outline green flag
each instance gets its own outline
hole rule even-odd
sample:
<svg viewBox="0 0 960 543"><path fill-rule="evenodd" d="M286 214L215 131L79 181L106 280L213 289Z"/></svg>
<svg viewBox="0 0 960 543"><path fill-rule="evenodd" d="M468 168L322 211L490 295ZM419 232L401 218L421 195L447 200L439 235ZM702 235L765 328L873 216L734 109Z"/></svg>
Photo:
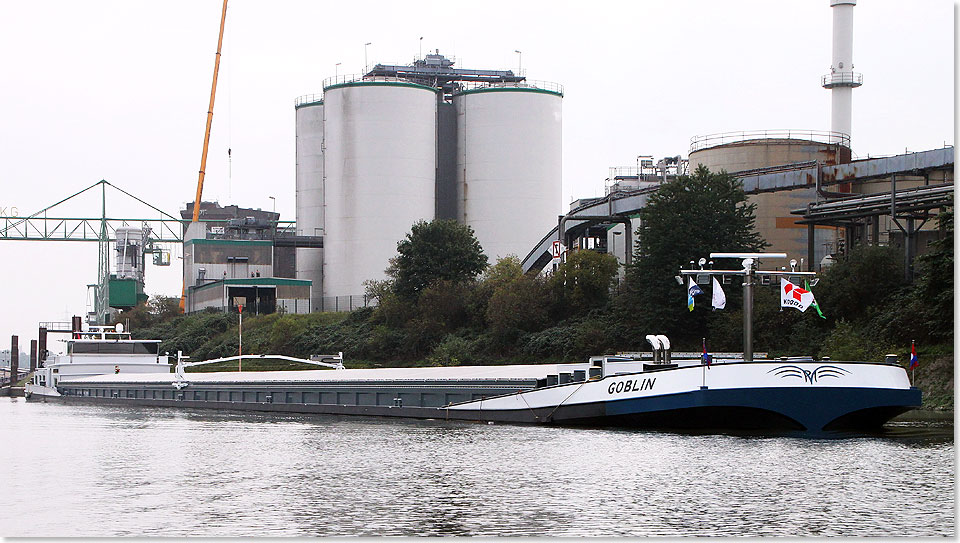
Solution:
<svg viewBox="0 0 960 543"><path fill-rule="evenodd" d="M820 317L826 319L825 315L822 312L814 296L814 301L810 304L815 308L817 312ZM804 289L812 294L812 291L810 289L809 282L808 280L804 280Z"/></svg>

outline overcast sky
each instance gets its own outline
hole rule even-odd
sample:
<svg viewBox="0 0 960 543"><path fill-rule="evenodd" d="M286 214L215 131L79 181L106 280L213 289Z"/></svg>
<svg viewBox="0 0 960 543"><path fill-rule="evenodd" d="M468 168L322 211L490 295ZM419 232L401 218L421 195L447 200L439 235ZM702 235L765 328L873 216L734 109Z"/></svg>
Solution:
<svg viewBox="0 0 960 543"><path fill-rule="evenodd" d="M230 3L203 198L270 210L274 201L282 219L295 219L294 101L297 96L321 92L325 77L363 72L365 42L368 63L407 64L426 51L438 49L464 68L517 70L520 61L527 78L563 84L563 118L563 209L571 199L601 195L609 167L635 165L637 155L686 156L691 136L730 131L769 129L830 130L830 93L818 84L831 65L831 18L829 0L759 1L601 1L367 2L234 0ZM0 0L0 209L28 215L103 178L175 215L195 194L221 5L219 0L94 2ZM852 147L856 156L887 155L954 144L956 5L947 0L860 0L854 14L854 63L865 84L854 91ZM97 244L0 241L2 296L0 300L0 349L8 347L11 333L27 346L41 320L65 320L88 311L86 285L97 281ZM152 294L180 295L180 247L173 247L173 267L147 267L147 292ZM156 217L156 213L108 194L109 217ZM58 216L100 216L99 195L91 195L59 210ZM227 164L227 147L233 150L232 174Z"/></svg>

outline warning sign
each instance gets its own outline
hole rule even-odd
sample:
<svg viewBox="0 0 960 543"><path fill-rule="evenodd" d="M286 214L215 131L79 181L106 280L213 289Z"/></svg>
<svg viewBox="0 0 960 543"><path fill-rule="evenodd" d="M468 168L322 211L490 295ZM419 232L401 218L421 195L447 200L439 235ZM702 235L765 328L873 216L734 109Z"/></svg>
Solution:
<svg viewBox="0 0 960 543"><path fill-rule="evenodd" d="M565 248L559 240L552 242L552 257L555 259L560 258L563 253Z"/></svg>

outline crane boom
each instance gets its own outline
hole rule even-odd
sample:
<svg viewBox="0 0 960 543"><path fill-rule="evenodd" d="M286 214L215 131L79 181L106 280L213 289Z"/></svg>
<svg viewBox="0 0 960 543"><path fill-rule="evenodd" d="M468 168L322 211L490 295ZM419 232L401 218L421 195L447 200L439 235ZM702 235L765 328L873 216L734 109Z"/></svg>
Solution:
<svg viewBox="0 0 960 543"><path fill-rule="evenodd" d="M208 150L212 122L220 60L227 8L227 0L223 0L223 4L219 31L218 44L216 53L212 84L203 145L200 169L195 201L193 209L192 222L198 222L199 218L199 209L202 195L202 191L205 174L205 168Z"/></svg>
<svg viewBox="0 0 960 543"><path fill-rule="evenodd" d="M227 7L227 0L223 0L222 12L219 30L218 42L215 60L209 105L207 115L200 167L192 218L191 222L195 223L199 221L199 215L205 171L206 162L208 151L217 84L218 75ZM179 306L181 312L185 311L185 290L186 286L184 278Z"/></svg>

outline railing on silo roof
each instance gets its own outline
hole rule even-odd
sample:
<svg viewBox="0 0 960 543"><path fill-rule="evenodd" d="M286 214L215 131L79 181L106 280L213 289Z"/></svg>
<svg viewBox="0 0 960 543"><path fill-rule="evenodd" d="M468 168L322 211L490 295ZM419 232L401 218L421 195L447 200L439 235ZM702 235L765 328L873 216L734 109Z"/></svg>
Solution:
<svg viewBox="0 0 960 543"><path fill-rule="evenodd" d="M777 139L790 139L805 140L834 145L840 145L850 148L850 136L839 132L791 129L776 129L772 130L762 130L718 133L692 137L688 153L719 146L756 140Z"/></svg>
<svg viewBox="0 0 960 543"><path fill-rule="evenodd" d="M546 81L534 80L526 80L517 82L474 82L468 81L459 83L460 92L479 89L498 88L524 88L542 90L553 92L562 96L564 92L563 86L559 83Z"/></svg>

